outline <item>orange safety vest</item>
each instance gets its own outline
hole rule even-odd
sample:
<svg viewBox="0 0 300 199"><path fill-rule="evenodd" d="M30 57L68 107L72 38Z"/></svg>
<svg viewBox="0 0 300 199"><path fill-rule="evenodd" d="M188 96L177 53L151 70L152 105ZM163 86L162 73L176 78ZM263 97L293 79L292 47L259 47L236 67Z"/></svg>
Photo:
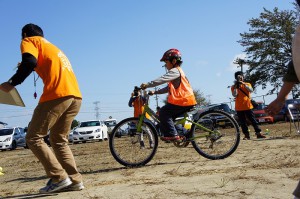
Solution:
<svg viewBox="0 0 300 199"><path fill-rule="evenodd" d="M170 83L169 81L168 86L169 88L168 103L175 105L182 106L192 106L197 104L193 91L192 87L190 86L189 82L184 73L180 67L175 67L179 70L180 74L181 81L179 87L177 88L175 88L171 81Z"/></svg>

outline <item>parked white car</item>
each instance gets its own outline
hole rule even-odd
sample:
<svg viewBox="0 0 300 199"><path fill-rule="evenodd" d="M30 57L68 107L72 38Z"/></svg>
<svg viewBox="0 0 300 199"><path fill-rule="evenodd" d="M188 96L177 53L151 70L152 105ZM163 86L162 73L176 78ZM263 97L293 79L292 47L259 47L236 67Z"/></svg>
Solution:
<svg viewBox="0 0 300 199"><path fill-rule="evenodd" d="M68 139L69 143L73 143L73 134L74 130L71 130L69 134Z"/></svg>
<svg viewBox="0 0 300 199"><path fill-rule="evenodd" d="M108 120L104 120L104 122L108 129L108 134L110 134L115 126L116 126L117 122L117 120L115 119L106 119Z"/></svg>
<svg viewBox="0 0 300 199"><path fill-rule="evenodd" d="M0 129L0 150L4 150L8 149L13 150L17 148L18 147L22 147L26 148L26 142L25 138L26 134L24 131L24 128L18 127L7 127Z"/></svg>
<svg viewBox="0 0 300 199"><path fill-rule="evenodd" d="M73 132L73 143L75 144L79 142L82 142L98 140L100 141L107 140L108 138L108 132L107 127L104 123L103 121L97 120L92 120L88 121L85 121L80 123L80 124Z"/></svg>

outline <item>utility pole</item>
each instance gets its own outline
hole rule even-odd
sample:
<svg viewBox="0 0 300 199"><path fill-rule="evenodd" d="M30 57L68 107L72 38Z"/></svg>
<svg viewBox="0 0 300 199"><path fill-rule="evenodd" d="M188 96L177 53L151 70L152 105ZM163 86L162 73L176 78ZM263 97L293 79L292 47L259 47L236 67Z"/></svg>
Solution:
<svg viewBox="0 0 300 199"><path fill-rule="evenodd" d="M243 72L243 65L246 63L244 59L238 58L232 63L237 64L239 65L236 67L241 67L241 72Z"/></svg>
<svg viewBox="0 0 300 199"><path fill-rule="evenodd" d="M158 96L159 95L155 94L156 105L156 109L158 106ZM157 91L157 87L155 87L155 91Z"/></svg>
<svg viewBox="0 0 300 199"><path fill-rule="evenodd" d="M94 110L96 111L95 116L96 116L96 120L99 120L100 112L99 114L100 107L99 109L98 105L100 102L101 101L96 101L92 103L95 104L95 109Z"/></svg>

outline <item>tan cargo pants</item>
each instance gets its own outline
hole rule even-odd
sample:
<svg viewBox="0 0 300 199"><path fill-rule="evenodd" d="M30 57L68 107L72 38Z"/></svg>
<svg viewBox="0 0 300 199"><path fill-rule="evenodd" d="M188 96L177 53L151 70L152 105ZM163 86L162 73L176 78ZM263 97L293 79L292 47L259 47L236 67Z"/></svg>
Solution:
<svg viewBox="0 0 300 199"><path fill-rule="evenodd" d="M81 106L81 99L72 97L65 97L58 99L49 101L38 104L34 111L28 130L26 137L27 145L42 164L46 172L47 176L53 180L53 182L58 182L65 179L69 176L73 183L78 183L82 181L82 177L77 168L73 154L68 144L68 136L70 132L72 122L79 111ZM50 130L49 136L52 149L44 142L43 137L46 136L49 130Z"/></svg>

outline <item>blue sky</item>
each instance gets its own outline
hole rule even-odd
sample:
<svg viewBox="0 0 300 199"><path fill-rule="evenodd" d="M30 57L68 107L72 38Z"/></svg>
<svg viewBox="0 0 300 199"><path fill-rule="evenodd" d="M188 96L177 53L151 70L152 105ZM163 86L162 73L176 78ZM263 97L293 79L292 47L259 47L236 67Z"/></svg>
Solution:
<svg viewBox="0 0 300 199"><path fill-rule="evenodd" d="M21 28L28 23L35 23L43 29L45 38L63 50L70 60L77 77L83 96L83 104L80 112L75 119L82 121L96 118L96 101L101 120L111 117L120 120L133 115L133 109L128 107L128 101L134 86L155 79L166 72L159 61L163 53L170 48L178 48L182 53L183 63L182 67L194 89L198 89L214 103L229 102L231 95L230 90L226 87L233 83L233 73L239 69L233 62L237 56L242 55L244 50L237 42L240 38L240 33L247 32L249 28L247 22L252 18L257 18L264 8L271 10L276 7L282 10L293 10L292 0L253 0L249 1L233 0L220 1L212 0L154 0L150 1L142 0L91 0L87 1L73 0L29 0L25 1L13 0L0 0L0 36L1 40L0 53L1 62L0 67L0 82L7 81L15 72L14 68L21 59L19 46L21 41ZM34 78L32 74L17 88L25 103L26 107L16 107L8 105L0 104L0 121L5 122L10 126L26 127L39 100L33 98L34 88ZM37 80L37 93L39 98L42 92L42 80ZM262 96L268 92L264 90L257 89L253 96ZM276 95L264 97L268 104ZM154 97L151 100L151 107L155 108L156 103ZM158 100L160 106L165 97L163 94ZM261 97L255 98L262 101Z"/></svg>

